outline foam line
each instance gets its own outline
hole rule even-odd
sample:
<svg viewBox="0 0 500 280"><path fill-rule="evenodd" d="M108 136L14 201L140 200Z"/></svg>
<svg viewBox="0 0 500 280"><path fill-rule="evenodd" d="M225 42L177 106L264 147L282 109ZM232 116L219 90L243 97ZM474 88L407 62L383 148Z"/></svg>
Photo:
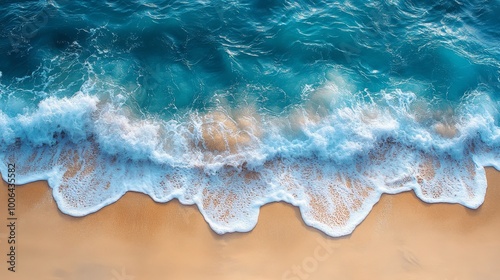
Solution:
<svg viewBox="0 0 500 280"><path fill-rule="evenodd" d="M275 201L284 201L299 207L305 223L333 236L348 235L367 215L383 193L396 193L413 190L422 201L433 203L459 203L470 208L477 208L483 202L487 184L483 166L500 167L500 134L495 122L496 110L480 99L484 103L465 102L454 128L454 135L444 135L433 126L420 123L409 108L412 100L398 91L399 100L389 97L385 106L365 102L350 106L332 106L327 115L309 111L307 104L301 109L279 117L260 115L253 110L237 110L233 112L220 108L204 114L194 113L183 121L177 120L139 119L126 114L117 107L90 95L79 93L70 98L50 98L43 100L35 110L12 117L0 112L0 123L2 127L0 172L5 176L7 163L17 163L17 182L22 184L39 180L48 180L58 206L62 212L74 216L83 216L96 211L116 201L128 191L142 192L163 203L177 198L182 204L196 204L211 228L219 234L236 231L249 231L256 225L260 206Z"/></svg>

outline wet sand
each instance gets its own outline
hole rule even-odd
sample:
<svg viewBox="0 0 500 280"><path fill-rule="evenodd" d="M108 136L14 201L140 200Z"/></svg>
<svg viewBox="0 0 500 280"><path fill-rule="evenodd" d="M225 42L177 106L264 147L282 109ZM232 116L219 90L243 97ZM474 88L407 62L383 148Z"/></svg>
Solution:
<svg viewBox="0 0 500 280"><path fill-rule="evenodd" d="M0 187L0 279L75 280L145 280L168 279L391 279L498 279L498 264L500 259L500 173L488 167L487 174L489 184L485 202L478 210L471 210L459 205L422 203L412 192L395 195L384 195L364 222L349 237L331 238L303 223L297 208L284 203L273 203L262 207L258 224L251 233L234 233L220 236L212 232L195 206L184 206L175 201L164 204L156 204L148 196L137 193L128 193L116 203L86 217L74 218L63 214L58 210L45 181L17 187L16 232L16 273L9 272L7 260L7 188L3 181Z"/></svg>

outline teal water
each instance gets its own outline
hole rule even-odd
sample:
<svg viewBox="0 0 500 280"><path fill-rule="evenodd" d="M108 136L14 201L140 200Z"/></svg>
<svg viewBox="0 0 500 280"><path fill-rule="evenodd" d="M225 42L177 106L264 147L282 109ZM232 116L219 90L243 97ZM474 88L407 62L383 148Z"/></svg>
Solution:
<svg viewBox="0 0 500 280"><path fill-rule="evenodd" d="M26 90L24 98L35 98L33 104L48 96L73 96L91 77L103 83L101 90L113 95L125 93L129 106L146 114L158 114L167 118L189 109L202 110L215 107L214 96L223 95L232 106L253 101L258 107L275 113L304 101L304 92L307 87L317 87L326 81L325 73L332 68L343 68L353 80L354 85L366 95L401 87L416 90L418 95L444 103L455 102L480 85L486 85L493 96L498 94L498 56L499 24L495 17L499 10L497 1L442 2L343 2L307 1L292 2L280 1L158 1L154 2L130 1L10 1L3 5L2 55L1 59L2 83L13 91ZM106 83L122 88L111 91ZM1 95L4 100L9 96L7 92Z"/></svg>
<svg viewBox="0 0 500 280"><path fill-rule="evenodd" d="M499 122L500 72L500 1L242 1L117 1L15 1L2 1L0 9L0 153L2 160L1 171L10 160L22 166L20 180L25 182L41 179L48 179L61 211L73 215L85 215L117 200L127 191L145 192L161 203L176 198L186 204L197 204L208 222L216 232L246 231L254 227L260 206L271 201L285 201L300 207L306 223L334 236L348 234L362 221L381 194L413 190L426 202L452 202L475 208L483 202L486 185L483 165L499 166L500 139Z"/></svg>

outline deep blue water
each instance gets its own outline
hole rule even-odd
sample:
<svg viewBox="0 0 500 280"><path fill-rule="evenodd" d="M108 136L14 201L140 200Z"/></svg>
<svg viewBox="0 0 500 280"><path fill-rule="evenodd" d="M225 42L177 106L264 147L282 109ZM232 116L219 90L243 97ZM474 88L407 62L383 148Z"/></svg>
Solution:
<svg viewBox="0 0 500 280"><path fill-rule="evenodd" d="M480 86L486 85L492 97L497 97L499 91L498 70L500 27L497 17L500 10L498 1L393 1L379 2L365 1L343 2L317 1L150 1L65 1L9 1L2 3L2 27L0 67L2 74L2 86L10 88L2 93L2 100L8 101L13 92L24 91L23 99L35 98L33 104L48 96L71 96L91 78L106 80L114 86L123 88L130 106L147 114L157 114L167 117L186 110L204 110L214 107L214 95L223 94L234 107L251 102L274 113L303 102L306 86L317 87L324 83L329 69L338 68L345 70L355 86L366 95L375 95L378 91L402 88L415 91L418 95L444 103L455 102Z"/></svg>

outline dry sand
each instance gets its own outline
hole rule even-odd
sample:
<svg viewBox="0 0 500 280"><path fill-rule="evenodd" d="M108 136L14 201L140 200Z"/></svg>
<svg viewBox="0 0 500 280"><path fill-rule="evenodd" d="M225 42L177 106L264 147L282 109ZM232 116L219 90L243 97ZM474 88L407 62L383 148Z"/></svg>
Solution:
<svg viewBox="0 0 500 280"><path fill-rule="evenodd" d="M38 182L17 188L17 272L12 273L7 270L6 184L2 182L0 193L0 279L77 280L236 279L448 279L500 279L498 264L500 259L500 172L487 168L489 186L484 204L477 210L470 210L460 205L423 203L411 193L384 195L365 221L349 237L331 238L314 229L304 225L296 208L283 203L273 203L262 208L258 225L251 233L236 233L219 236L212 231L194 206L184 206L175 201L164 204L155 204L146 194L128 193L116 203L88 216L81 218L70 217L59 212L51 196L50 190L45 182Z"/></svg>

